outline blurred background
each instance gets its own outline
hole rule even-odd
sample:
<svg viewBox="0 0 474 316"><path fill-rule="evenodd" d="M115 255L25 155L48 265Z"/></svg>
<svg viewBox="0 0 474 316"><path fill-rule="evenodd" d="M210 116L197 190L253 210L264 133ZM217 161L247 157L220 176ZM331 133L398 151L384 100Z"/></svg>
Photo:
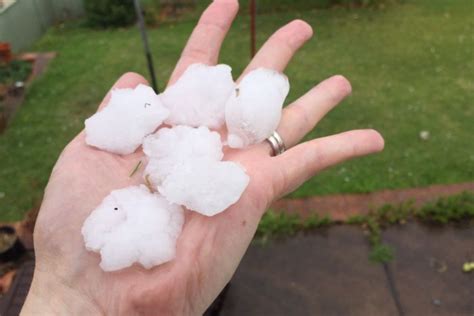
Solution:
<svg viewBox="0 0 474 316"><path fill-rule="evenodd" d="M474 212L473 184L474 170L474 0L256 0L254 21L257 49L278 27L298 17L312 25L315 35L297 54L286 71L291 83L289 103L319 82L333 74L344 74L353 84L353 94L334 110L308 135L308 139L358 128L374 128L381 132L386 142L384 153L345 163L319 174L285 199L288 209L298 204L300 209L280 212L278 206L264 218L258 234L265 237L275 233L290 233L330 222L333 206L343 213L346 206L339 203L348 196L371 196L382 190L396 190L384 204L396 201L398 205L375 213L370 200L364 204L365 210L343 218L361 226L372 238L387 222L402 223L410 216L448 222L452 220L472 223ZM37 210L51 170L62 149L83 127L84 120L91 115L114 81L124 72L133 71L149 76L133 2L124 0L0 0L0 222L21 221L27 213ZM186 0L141 0L159 90L163 90L184 45L208 1ZM235 78L251 59L251 0L240 1L240 12L223 46L220 62L231 65ZM462 196L431 203L423 216L406 203L423 195L425 201L467 190ZM295 212L308 219L308 203L327 196L339 202L323 201L327 211L308 222L295 217ZM459 260L472 260L474 247L472 242ZM472 300L465 307L459 315L474 315ZM471 273L471 282L462 293L474 298ZM397 192L405 193L415 188L420 192L401 199ZM473 241L472 228L468 230L463 240ZM424 190L435 185L437 190ZM382 258L388 250L381 249Z"/></svg>
<svg viewBox="0 0 474 316"><path fill-rule="evenodd" d="M403 188L471 181L474 177L474 114L473 1L413 0L409 1L331 0L310 1L260 0L257 4L256 33L258 47L276 29L294 18L302 18L313 26L316 36L296 55L286 72L291 82L290 102L322 80L334 74L344 74L353 83L353 95L328 115L307 138L311 138L355 128L376 128L386 138L386 149L382 154L343 164L319 175L301 187L291 196L300 197L332 193L367 192L383 189ZM3 0L0 5L0 41L9 43L13 54L20 57L22 52L52 52L56 54L44 74L32 80L20 105L5 117L5 105L0 105L3 126L0 140L0 220L20 220L26 212L39 204L51 169L60 152L67 142L83 128L83 120L91 115L106 92L117 78L126 71L134 71L149 77L139 32L134 24L136 19L132 1L44 0ZM163 0L145 0L143 5L159 87L163 88L200 13L206 5L207 1ZM242 0L241 11L224 44L220 62L230 64L236 77L250 60L250 40L248 4ZM8 66L3 63L0 75L0 93L3 97L13 82L27 81L31 71L31 62L15 60Z"/></svg>

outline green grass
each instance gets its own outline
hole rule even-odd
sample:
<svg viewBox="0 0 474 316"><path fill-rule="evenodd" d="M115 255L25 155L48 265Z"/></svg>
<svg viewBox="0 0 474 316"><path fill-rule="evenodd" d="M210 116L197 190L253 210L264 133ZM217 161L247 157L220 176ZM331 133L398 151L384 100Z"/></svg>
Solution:
<svg viewBox="0 0 474 316"><path fill-rule="evenodd" d="M375 263L383 263L392 261L394 258L394 252L393 248L385 244L379 243L372 247L372 248L369 254L369 260Z"/></svg>
<svg viewBox="0 0 474 316"><path fill-rule="evenodd" d="M416 213L417 217L423 220L428 220L434 223L439 223L443 224L452 221L461 221L468 218L474 218L474 194L466 192L462 194L439 199L432 203L427 204Z"/></svg>
<svg viewBox="0 0 474 316"><path fill-rule="evenodd" d="M324 78L339 73L346 75L353 83L353 95L325 118L307 138L312 138L355 128L371 127L380 130L386 139L386 149L382 154L343 164L313 178L292 195L296 197L345 192L365 192L386 188L400 188L442 183L472 181L474 177L473 121L474 79L473 37L474 13L471 1L413 0L379 9L344 9L292 11L260 15L257 22L258 40L260 44L280 25L295 18L306 19L315 29L315 38L304 47L287 69L292 86L289 99L293 100ZM128 70L146 74L146 67L138 32L135 28L99 31L82 28L77 24L71 23L50 30L32 49L38 51L57 51L58 55L45 74L28 89L25 103L0 139L0 220L17 220L40 200L51 169L62 148L83 126L83 120L92 114L98 103L117 77ZM161 88L163 87L195 22L191 19L174 24L163 24L149 33ZM248 19L244 16L239 16L223 46L221 61L232 65L237 75L248 61ZM430 131L430 138L424 142L418 137L421 130Z"/></svg>
<svg viewBox="0 0 474 316"><path fill-rule="evenodd" d="M321 217L316 214L311 214L308 218L304 219L295 214L290 214L283 212L277 213L271 210L270 210L265 213L260 222L255 236L257 240L264 241L268 240L270 238L278 236L290 236L300 231L309 230L329 225L333 223L329 217Z"/></svg>

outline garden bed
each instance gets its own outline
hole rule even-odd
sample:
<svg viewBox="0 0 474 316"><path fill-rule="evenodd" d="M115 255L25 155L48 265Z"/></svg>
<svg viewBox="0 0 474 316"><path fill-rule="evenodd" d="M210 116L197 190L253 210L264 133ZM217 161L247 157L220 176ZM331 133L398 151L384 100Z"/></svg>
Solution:
<svg viewBox="0 0 474 316"><path fill-rule="evenodd" d="M55 57L55 53L27 53L29 54L24 54L14 59L9 62L0 64L0 134L6 129L9 122L23 101L25 93L25 89L32 81L36 77L42 73L51 59Z"/></svg>

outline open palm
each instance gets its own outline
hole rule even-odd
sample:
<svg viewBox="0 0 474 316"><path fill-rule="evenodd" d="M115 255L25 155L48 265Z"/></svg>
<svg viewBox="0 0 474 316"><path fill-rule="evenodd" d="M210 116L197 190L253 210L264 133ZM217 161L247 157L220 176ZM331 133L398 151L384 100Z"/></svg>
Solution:
<svg viewBox="0 0 474 316"><path fill-rule="evenodd" d="M238 161L244 166L250 177L249 185L239 201L224 212L214 217L206 217L194 212L186 211L184 228L177 244L177 255L175 260L149 270L136 266L115 272L104 272L99 268L100 255L86 251L80 230L85 219L110 191L140 183L142 178L140 171L129 178L130 172L143 157L142 151L126 156L118 156L86 146L83 131L63 151L51 175L35 229L36 268L32 286L23 310L24 314L52 313L63 314L109 314L198 315L203 313L233 275L255 232L260 219L271 202L280 196L293 190L320 170L347 159L379 151L383 148L383 138L374 130L359 130L317 139L296 145L326 113L351 92L350 84L343 76L334 76L321 83L285 109L278 130L289 150L282 155L271 157L269 144L263 143L241 151L226 150L224 159ZM217 0L212 3L204 13L189 40L170 80L172 84L191 63L216 64L221 44L238 10L238 2L233 0ZM261 66L282 71L298 48L312 36L312 29L304 22L296 20L279 29L263 46L243 73ZM116 81L115 88L134 87L140 83L146 83L145 78L129 72ZM102 103L101 108L107 104L109 94Z"/></svg>

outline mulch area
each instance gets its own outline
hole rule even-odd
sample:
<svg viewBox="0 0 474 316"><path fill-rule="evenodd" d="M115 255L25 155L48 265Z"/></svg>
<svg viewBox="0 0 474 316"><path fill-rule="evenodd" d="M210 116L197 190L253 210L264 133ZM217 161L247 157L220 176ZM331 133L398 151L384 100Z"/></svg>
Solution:
<svg viewBox="0 0 474 316"><path fill-rule="evenodd" d="M379 191L365 194L342 194L322 196L318 196L301 199L283 199L274 203L270 208L276 212L283 212L300 215L302 218L306 218L312 214L316 214L322 216L327 216L336 221L344 221L355 215L362 215L366 214L370 211L386 204L392 204L396 205L406 201L413 200L415 206L419 207L440 197L453 195L466 191L474 192L474 182L447 185L434 185L429 187Z"/></svg>
<svg viewBox="0 0 474 316"><path fill-rule="evenodd" d="M0 316L11 315L18 315L28 292L32 279L34 267L34 256L33 233L34 225L39 210L35 208L28 212L23 221L12 223L0 223L0 226L10 226L14 228L17 236L23 248L15 253L15 260L7 262L0 262Z"/></svg>
<svg viewBox="0 0 474 316"><path fill-rule="evenodd" d="M17 270L10 272L15 274L13 283L9 284L9 289L4 296L0 296L0 316L14 316L19 315L22 307L24 303L30 287L33 277L35 261L34 259L34 255L31 251L30 253L26 254L22 259L21 267Z"/></svg>

